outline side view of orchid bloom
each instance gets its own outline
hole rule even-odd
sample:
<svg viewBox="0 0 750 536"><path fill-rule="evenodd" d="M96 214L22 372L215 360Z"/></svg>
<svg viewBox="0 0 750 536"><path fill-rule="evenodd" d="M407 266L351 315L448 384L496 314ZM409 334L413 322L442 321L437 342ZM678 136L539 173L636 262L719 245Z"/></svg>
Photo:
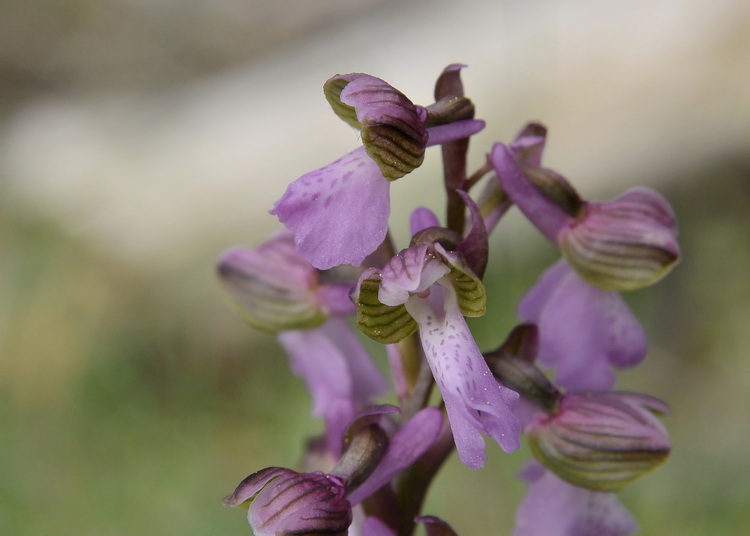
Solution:
<svg viewBox="0 0 750 536"><path fill-rule="evenodd" d="M458 536L449 522L422 510L430 485L453 452L468 469L482 469L490 447L509 453L520 449L524 437L531 455L519 476L528 488L515 520L514 536L627 536L638 530L638 522L614 494L665 462L672 447L660 417L670 412L667 404L650 395L614 390L617 369L635 366L647 356L646 334L620 294L656 283L676 265L680 257L675 216L668 202L652 189L636 187L608 202L586 201L562 175L541 165L548 130L538 122L525 125L514 140L487 148L487 158L475 172L468 173L469 141L486 124L475 117L474 103L464 95L460 64L449 65L437 78L432 104L418 105L382 79L361 73L335 75L324 84L324 96L336 115L360 133L362 145L339 159L290 182L271 211L285 227L258 247L227 249L218 262L218 275L230 299L252 327L272 332L289 355L291 370L303 379L312 396L312 414L323 421L323 434L309 441L299 468L255 468L224 501L228 506L247 508L250 527L259 536L303 534L411 536L419 524L429 536ZM561 258L543 274L518 305L499 304L517 310L520 322L517 327L497 325L497 349L481 350L466 319L485 315L490 310L483 280L492 270L489 238L513 205L561 252ZM396 245L389 230L391 183L418 171L432 146L440 146L444 170L438 187L445 190L446 212L441 216L415 202L408 244ZM386 376L360 336L381 344L390 370ZM390 393L397 405L382 404Z"/></svg>

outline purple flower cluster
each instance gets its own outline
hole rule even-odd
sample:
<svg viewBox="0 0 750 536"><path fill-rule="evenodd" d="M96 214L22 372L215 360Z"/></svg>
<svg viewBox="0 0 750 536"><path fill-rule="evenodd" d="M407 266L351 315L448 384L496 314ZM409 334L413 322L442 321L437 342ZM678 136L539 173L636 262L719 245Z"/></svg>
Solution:
<svg viewBox="0 0 750 536"><path fill-rule="evenodd" d="M484 435L508 453L519 448L524 434L534 457L521 474L529 490L518 511L514 535L632 535L638 525L613 493L664 462L671 447L658 415L669 411L664 402L643 394L614 391L615 369L637 365L647 354L645 333L619 293L658 282L679 260L675 217L667 201L653 190L635 187L609 202L585 201L562 175L541 165L547 129L538 123L527 124L510 144L495 143L483 165L471 175L466 168L469 139L485 125L474 117L474 104L464 96L459 65L450 65L438 77L433 105L418 106L384 80L360 73L337 75L325 82L324 94L336 115L360 132L362 145L335 162L293 180L271 211L286 228L255 249L233 248L222 255L217 270L227 292L251 325L275 333L289 356L292 371L304 380L313 398L312 414L323 419L326 429L318 441L311 441L305 471L274 467L260 470L243 480L225 504L247 506L249 523L257 535L306 534L406 535L420 522L430 536L456 534L443 520L420 513L426 491L453 450L468 468L481 469L487 456ZM487 298L482 279L488 269L489 237L512 204L563 254L518 304L519 325L495 351L481 352L465 318L485 315ZM389 233L391 183L412 173L423 163L429 146L442 147L446 209L445 225L431 210L417 206L411 215L411 242L399 251ZM385 346L397 406L376 405L390 387L352 327ZM440 402L431 405L433 386L439 390ZM485 184L479 196L471 192L480 183Z"/></svg>

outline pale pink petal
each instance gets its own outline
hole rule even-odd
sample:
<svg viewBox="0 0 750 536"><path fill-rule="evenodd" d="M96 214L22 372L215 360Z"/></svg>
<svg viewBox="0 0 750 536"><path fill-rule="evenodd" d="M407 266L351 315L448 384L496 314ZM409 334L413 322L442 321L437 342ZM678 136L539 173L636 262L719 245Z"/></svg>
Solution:
<svg viewBox="0 0 750 536"><path fill-rule="evenodd" d="M390 207L389 194L389 182L382 177L379 167L367 154L363 146L329 165L304 175L292 183L270 213L275 215L294 233L297 251L317 268L326 269L342 264L359 265L368 254L372 253L385 238Z"/></svg>
<svg viewBox="0 0 750 536"><path fill-rule="evenodd" d="M343 318L330 318L321 328L310 330L296 330L279 333L279 341L289 355L293 372L303 378L313 398L313 414L325 418L327 443L330 451L339 452L344 431L359 410L370 404L371 398L385 392L388 384L373 363L364 347Z"/></svg>
<svg viewBox="0 0 750 536"><path fill-rule="evenodd" d="M391 259L381 271L382 280L378 294L378 298L381 303L392 306L404 304L411 294L423 292L433 285L437 280L450 272L450 268L439 259L433 256L426 255L429 243L404 249Z"/></svg>
<svg viewBox="0 0 750 536"><path fill-rule="evenodd" d="M443 422L442 414L437 408L427 407L418 412L402 427L391 438L387 452L375 470L363 484L352 492L348 497L350 503L354 506L385 485L415 461L431 447L439 437Z"/></svg>
<svg viewBox="0 0 750 536"><path fill-rule="evenodd" d="M529 220L550 240L556 244L559 232L572 221L571 217L558 206L543 195L528 179L521 170L507 147L501 143L496 143L491 154L491 160L501 184L508 195Z"/></svg>
<svg viewBox="0 0 750 536"><path fill-rule="evenodd" d="M625 367L634 365L642 360L646 352L646 338L642 328L619 293L599 289L583 281L565 260L561 259L542 276L537 284L519 304L519 314L523 320L535 322L539 328L540 341L538 357L539 363L556 369L556 383L570 390L607 390L615 383L611 366Z"/></svg>
<svg viewBox="0 0 750 536"><path fill-rule="evenodd" d="M426 299L414 295L405 304L408 311L420 326L419 331L426 357L444 400L460 460L470 468L476 469L482 466L486 457L482 433L492 437L507 453L520 447L519 434L521 428L511 409L519 397L517 393L500 385L493 377L458 307L456 293L450 283L446 281L445 285L435 285Z"/></svg>
<svg viewBox="0 0 750 536"><path fill-rule="evenodd" d="M512 536L627 536L636 532L638 528L636 521L613 494L593 491L571 485L544 469L537 461L529 461L519 475L528 483L528 491L516 514L516 526Z"/></svg>

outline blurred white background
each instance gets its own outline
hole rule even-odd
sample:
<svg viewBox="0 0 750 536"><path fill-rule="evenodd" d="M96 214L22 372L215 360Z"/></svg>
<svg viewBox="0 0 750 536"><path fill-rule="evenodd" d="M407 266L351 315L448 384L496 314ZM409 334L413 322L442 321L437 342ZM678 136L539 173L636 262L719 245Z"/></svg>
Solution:
<svg viewBox="0 0 750 536"><path fill-rule="evenodd" d="M311 169L323 166L357 145L356 133L333 116L321 94L322 83L333 74L360 71L381 76L420 104L429 104L435 77L447 63L465 62L464 87L488 126L472 146L476 166L495 140L509 140L526 120L540 119L551 129L546 163L565 174L590 196L617 194L624 184L652 184L668 171L675 176L705 160L745 151L750 134L750 3L740 0L694 1L626 1L546 0L531 2L486 0L452 1L236 1L200 2L122 0L57 6L71 21L55 21L53 9L42 18L23 3L15 7L19 20L5 19L6 43L18 49L13 36L29 48L11 66L37 81L34 91L6 106L0 134L1 194L57 219L70 233L84 236L122 261L172 270L215 243L217 237L252 243L276 225L265 213L291 180ZM399 181L396 199L414 199L423 183ZM43 31L56 23L56 39Z"/></svg>

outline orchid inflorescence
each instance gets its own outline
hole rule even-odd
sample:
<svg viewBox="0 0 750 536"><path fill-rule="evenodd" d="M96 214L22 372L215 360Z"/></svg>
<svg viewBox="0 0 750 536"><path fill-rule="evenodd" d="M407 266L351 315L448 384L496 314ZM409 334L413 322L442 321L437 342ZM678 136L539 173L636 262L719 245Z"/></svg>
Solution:
<svg viewBox="0 0 750 536"><path fill-rule="evenodd" d="M276 467L262 469L245 478L224 503L248 508L248 520L256 535L317 534L379 536L408 536L421 523L429 536L456 534L446 521L420 513L427 490L445 460L455 450L461 462L471 469L481 469L486 459L485 435L507 453L519 449L524 434L535 460L527 462L519 476L529 485L516 517L514 536L616 536L632 534L638 525L614 493L664 462L671 448L659 415L669 412L665 402L644 394L613 390L616 368L635 366L647 355L645 333L619 293L644 287L661 279L680 258L675 217L668 202L653 190L635 187L609 202L585 201L565 178L541 164L547 128L532 121L508 144L496 142L478 172L467 174L468 139L485 127L463 90L460 64L448 66L437 79L434 104L420 107L382 79L359 73L337 75L325 82L324 93L335 114L360 132L362 145L336 161L293 181L271 211L286 227L255 249L233 248L222 255L218 267L220 280L251 325L277 334L295 373L303 378L313 398L313 414L324 420L324 436L310 442L302 471ZM487 299L482 279L488 267L489 235L512 204L562 253L517 306L520 320L496 350L481 352L464 318L485 315ZM398 252L388 228L391 183L410 174L423 163L427 147L441 145L447 206L444 222L428 208L416 207L410 219L411 243ZM385 346L393 385L391 389L353 328ZM398 404L378 404L378 398L391 392ZM432 396L436 384L441 398Z"/></svg>

